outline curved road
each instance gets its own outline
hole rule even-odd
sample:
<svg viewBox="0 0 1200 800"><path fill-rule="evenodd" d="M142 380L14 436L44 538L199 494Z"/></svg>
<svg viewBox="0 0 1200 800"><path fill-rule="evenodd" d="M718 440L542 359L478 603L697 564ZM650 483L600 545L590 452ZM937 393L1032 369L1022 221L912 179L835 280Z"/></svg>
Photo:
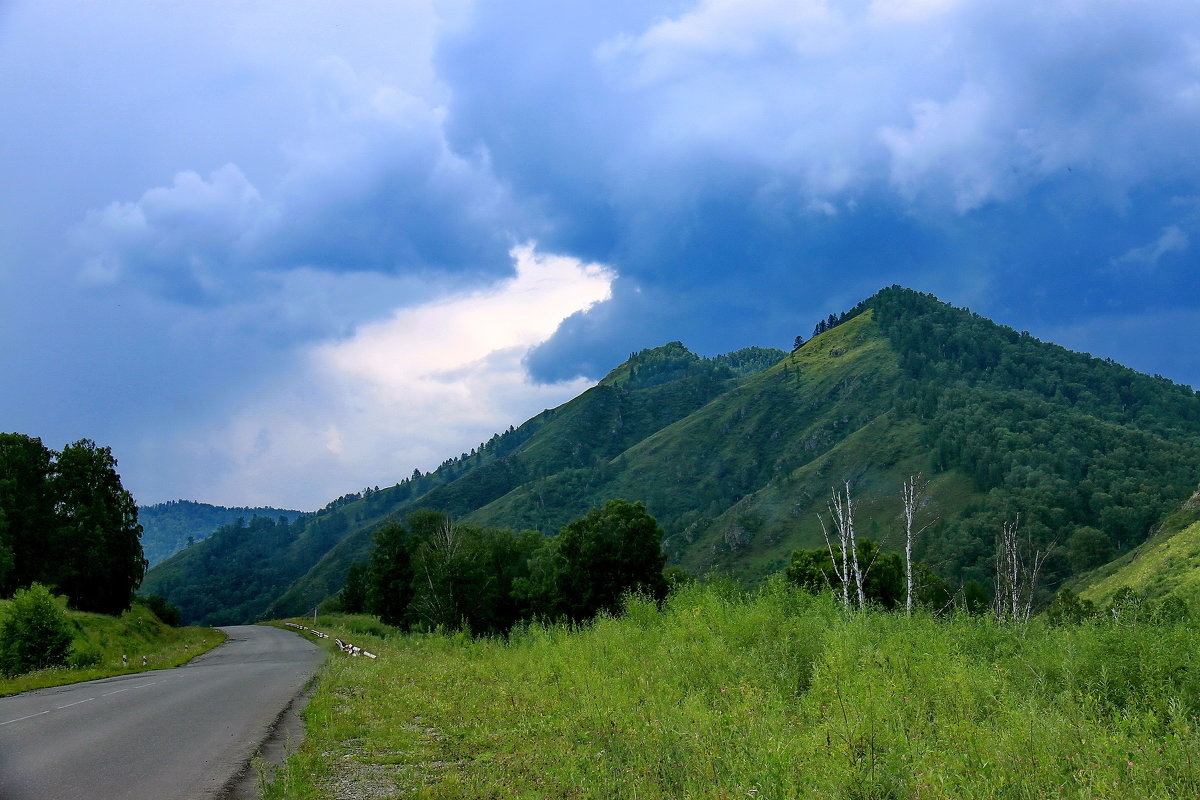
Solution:
<svg viewBox="0 0 1200 800"><path fill-rule="evenodd" d="M248 761L280 715L311 678L325 656L323 651L297 634L271 627L239 626L222 628L230 636L224 644L182 667L148 672L30 692L0 699L0 800L95 800L164 800L218 797Z"/></svg>

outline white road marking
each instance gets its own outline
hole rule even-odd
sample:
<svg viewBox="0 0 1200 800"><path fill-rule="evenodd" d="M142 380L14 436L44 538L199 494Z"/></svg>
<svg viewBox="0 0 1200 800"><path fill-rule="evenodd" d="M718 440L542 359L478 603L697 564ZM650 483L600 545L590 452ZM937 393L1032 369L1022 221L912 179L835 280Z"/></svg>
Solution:
<svg viewBox="0 0 1200 800"><path fill-rule="evenodd" d="M98 699L95 697L91 697L54 708L10 720L4 722L0 722L0 726L11 724L47 714L55 710L60 710ZM99 697L105 697L132 689L142 688L158 684L164 682L160 680L148 683L141 684L120 689L100 695Z"/></svg>
<svg viewBox="0 0 1200 800"><path fill-rule="evenodd" d="M158 684L164 681L156 681L149 683L136 685L127 687L102 694L101 697L104 697L129 690Z"/></svg>
<svg viewBox="0 0 1200 800"><path fill-rule="evenodd" d="M1 726L18 722L49 713L55 709L50 709L44 711L7 721L0 724Z"/></svg>
<svg viewBox="0 0 1200 800"><path fill-rule="evenodd" d="M55 710L60 710L74 706L84 703L92 701L97 698L93 697L78 701L62 706L56 708Z"/></svg>

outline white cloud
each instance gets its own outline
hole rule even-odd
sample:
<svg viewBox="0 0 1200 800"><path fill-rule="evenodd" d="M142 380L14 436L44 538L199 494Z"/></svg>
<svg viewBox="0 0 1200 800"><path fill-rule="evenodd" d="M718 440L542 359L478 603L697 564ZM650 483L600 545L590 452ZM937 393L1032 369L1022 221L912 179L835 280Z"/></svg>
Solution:
<svg viewBox="0 0 1200 800"><path fill-rule="evenodd" d="M307 122L295 136L280 144L287 167L279 181L259 189L236 164L226 164L206 178L190 170L177 173L171 185L148 189L135 202L116 202L89 212L72 233L83 281L89 285L122 285L184 303L235 302L252 284L259 273L313 268L335 272L376 271L387 273L460 272L491 276L509 268L505 255L518 225L509 196L492 174L485 153L463 156L452 149L444 133L445 109L435 102L357 72L343 58L324 58L313 68Z"/></svg>
<svg viewBox="0 0 1200 800"><path fill-rule="evenodd" d="M240 261L243 239L252 232L266 211L261 195L237 166L229 164L213 172L207 180L193 171L178 172L171 186L148 189L136 203L118 202L88 213L83 223L74 230L74 241L86 256L80 275L87 283L104 284L140 280L169 295L180 292L206 294L220 287L219 274Z"/></svg>
<svg viewBox="0 0 1200 800"><path fill-rule="evenodd" d="M548 385L531 382L522 363L529 350L548 339L563 319L608 298L614 274L604 267L565 257L538 253L529 245L512 250L517 275L481 290L462 292L394 312L389 318L361 326L346 340L315 345L306 355L301 369L265 388L227 421L187 437L184 446L199 462L225 465L196 492L227 504L268 503L311 508L345 492L371 485L388 485L406 476L415 467L426 470L546 408L556 406L586 389L590 382L581 378Z"/></svg>
<svg viewBox="0 0 1200 800"><path fill-rule="evenodd" d="M1167 254L1183 252L1188 249L1190 242L1188 235L1178 225L1170 225L1163 229L1159 237L1154 241L1139 247L1132 248L1120 256L1113 259L1110 266L1115 271L1129 270L1146 271L1152 270L1157 266L1160 259Z"/></svg>
<svg viewBox="0 0 1200 800"><path fill-rule="evenodd" d="M1019 4L994 0L874 0L868 4L837 0L702 0L637 32L615 36L596 49L597 60L628 113L645 117L623 127L645 141L635 152L672 165L697 160L760 166L794 181L803 195L826 199L867 192L884 181L904 200L967 214L990 203L1010 201L1044 181L1066 176L1068 168L1093 174L1111 184L1115 204L1140 182L1174 171L1196 172L1188 147L1199 113L1200 62L1193 34L1200 19L1194 5L1117 0L1096 6L1066 0Z"/></svg>

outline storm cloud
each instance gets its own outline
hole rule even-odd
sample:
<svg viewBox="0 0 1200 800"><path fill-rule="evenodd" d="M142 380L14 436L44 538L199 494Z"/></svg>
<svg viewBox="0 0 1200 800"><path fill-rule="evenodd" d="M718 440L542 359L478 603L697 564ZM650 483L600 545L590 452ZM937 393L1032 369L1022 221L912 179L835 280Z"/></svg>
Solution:
<svg viewBox="0 0 1200 800"><path fill-rule="evenodd" d="M586 386L636 349L678 339L705 355L754 344L786 347L820 318L895 282L923 290L1033 333L1196 386L1200 373L1185 344L1200 336L1200 277L1194 244L1200 234L1200 8L1190 2L1001 2L993 0L711 0L568 4L539 0L430 0L410 3L298 4L9 3L0 14L0 98L15 123L0 131L0 148L13 190L0 199L0 301L1 369L10 380L0 406L9 427L45 437L53 447L84 435L112 445L138 498L320 505L332 496L428 468ZM506 300L541 264L560 265L532 329ZM451 358L434 344L478 312L491 326ZM349 354L371 352L370 363L406 366L354 377Z"/></svg>

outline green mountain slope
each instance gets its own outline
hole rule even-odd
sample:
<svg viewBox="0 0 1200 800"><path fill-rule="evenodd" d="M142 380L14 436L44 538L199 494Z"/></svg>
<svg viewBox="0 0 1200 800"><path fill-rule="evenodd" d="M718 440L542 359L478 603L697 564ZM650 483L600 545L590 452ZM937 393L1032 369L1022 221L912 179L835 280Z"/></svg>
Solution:
<svg viewBox="0 0 1200 800"><path fill-rule="evenodd" d="M138 519L143 528L142 540L143 552L150 566L154 566L188 546L189 541L198 542L207 538L220 527L236 522L239 518L250 519L256 516L276 518L281 516L293 521L302 514L298 511L263 507L225 507L185 500L175 500L138 508Z"/></svg>
<svg viewBox="0 0 1200 800"><path fill-rule="evenodd" d="M752 348L712 359L702 359L676 343L635 354L607 380L559 408L546 410L517 428L496 436L471 453L449 459L431 474L411 477L391 487L339 498L324 509L289 526L250 525L252 530L227 527L148 572L141 591L161 593L178 606L185 619L213 623L304 612L341 586L347 566L368 553L373 532L383 520L422 507L435 507L461 518L526 483L570 470L599 471L615 456L657 429L695 411L762 365L782 359L783 351Z"/></svg>
<svg viewBox="0 0 1200 800"><path fill-rule="evenodd" d="M554 533L565 523L613 496L643 501L665 528L668 558L700 572L716 570L753 580L781 567L791 550L821 543L817 512L823 512L831 487L850 480L859 501L859 533L899 546L899 485L918 471L930 481L928 516L937 520L918 544L918 554L952 580L990 580L993 540L1002 522L1019 514L1023 531L1043 546L1064 541L1082 525L1103 530L1119 553L1143 541L1153 523L1185 498L1200 478L1200 397L1188 388L1048 344L917 292L894 287L869 298L793 353L752 349L704 360L677 343L636 354L589 391L460 457L450 459L436 471L338 506L342 521L318 537L305 526L283 545L269 580L260 581L254 601L238 604L239 614L300 614L339 588L349 564L367 557L374 528L420 507L438 508L475 523ZM148 582L170 570L175 591L197 584L205 551L198 545L151 572ZM1044 569L1049 586L1070 577L1070 565L1059 546ZM205 607L208 615L222 610L218 599Z"/></svg>
<svg viewBox="0 0 1200 800"><path fill-rule="evenodd" d="M1179 510L1165 519L1152 537L1135 549L1081 578L1075 587L1080 595L1095 602L1100 607L1107 605L1122 588L1129 587L1137 594L1152 599L1158 599L1173 594L1183 598L1194 608L1200 603L1200 489Z"/></svg>

